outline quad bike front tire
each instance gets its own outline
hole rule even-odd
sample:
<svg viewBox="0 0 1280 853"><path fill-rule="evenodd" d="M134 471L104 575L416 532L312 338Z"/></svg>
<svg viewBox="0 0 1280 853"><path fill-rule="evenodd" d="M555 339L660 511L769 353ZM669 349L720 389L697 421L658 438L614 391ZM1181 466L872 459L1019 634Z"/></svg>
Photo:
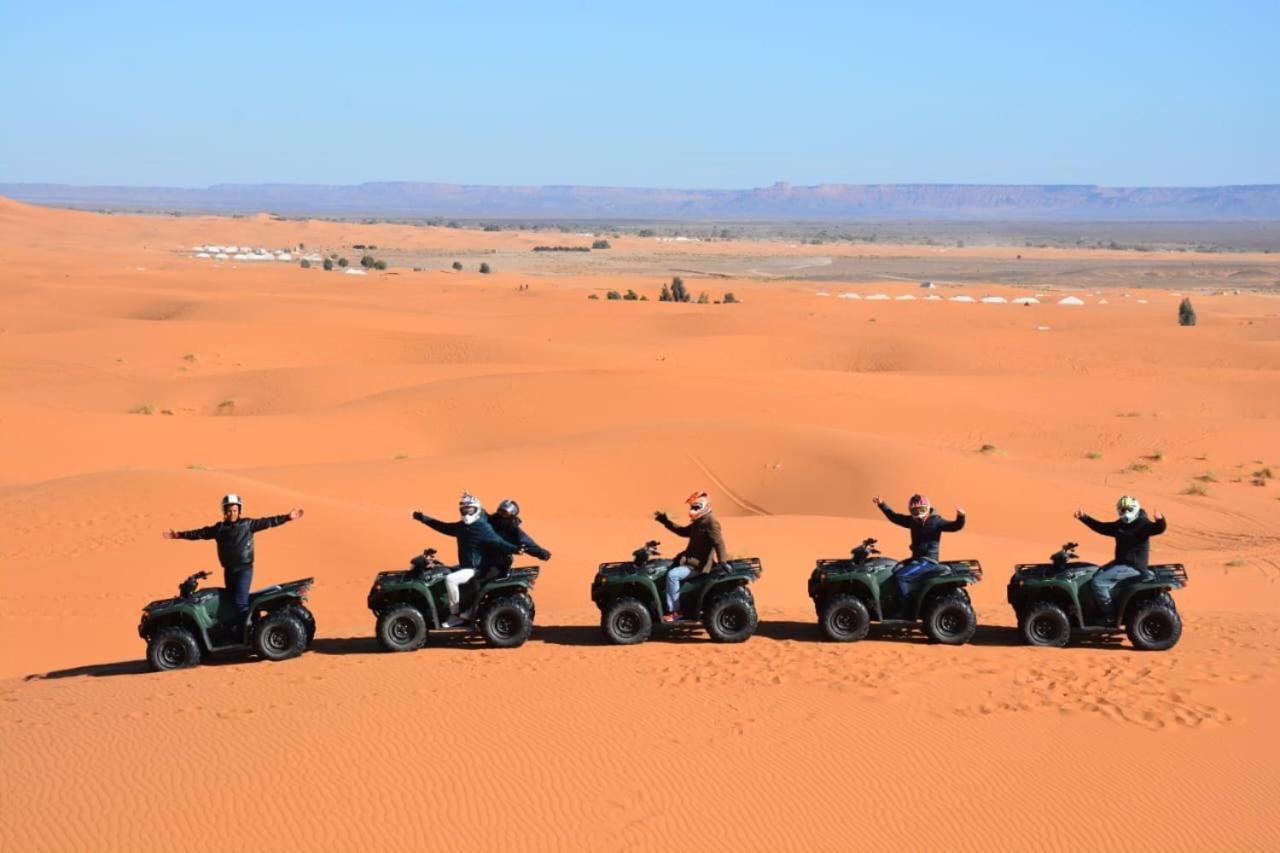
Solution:
<svg viewBox="0 0 1280 853"><path fill-rule="evenodd" d="M650 637L653 626L652 614L642 602L633 597L624 596L617 599L602 612L601 627L606 638L614 644L627 645L643 643Z"/></svg>
<svg viewBox="0 0 1280 853"><path fill-rule="evenodd" d="M819 613L819 622L825 636L830 640L837 642L851 642L861 640L867 636L870 625L870 616L865 603L857 596L845 594L833 596Z"/></svg>
<svg viewBox="0 0 1280 853"><path fill-rule="evenodd" d="M490 602L484 609L480 616L479 623L480 632L488 644L497 648L514 648L523 645L530 637L534 625L525 596L502 596Z"/></svg>
<svg viewBox="0 0 1280 853"><path fill-rule="evenodd" d="M1128 621L1126 628L1126 633L1135 648L1145 651L1165 651L1177 644L1183 631L1180 616L1171 600L1167 601L1162 598L1153 599L1138 606Z"/></svg>
<svg viewBox="0 0 1280 853"><path fill-rule="evenodd" d="M291 609L286 607L270 612L257 623L253 631L253 647L260 658L271 661L282 661L302 655L307 646L307 630L305 625Z"/></svg>
<svg viewBox="0 0 1280 853"><path fill-rule="evenodd" d="M713 641L723 643L740 643L752 636L758 624L758 616L750 592L742 588L737 588L716 598L705 610L703 622L708 633Z"/></svg>
<svg viewBox="0 0 1280 853"><path fill-rule="evenodd" d="M1065 647L1071 637L1071 625L1067 613L1057 604L1042 601L1028 608L1020 620L1020 632L1025 643L1035 646L1052 647Z"/></svg>
<svg viewBox="0 0 1280 853"><path fill-rule="evenodd" d="M149 641L147 647L148 663L153 671L165 671L198 666L202 657L201 650L195 636L189 629L178 626L172 626L156 632Z"/></svg>
<svg viewBox="0 0 1280 853"><path fill-rule="evenodd" d="M292 606L293 613L303 624L306 629L307 635L307 647L310 648L314 639L316 631L316 625L313 613L306 607L300 604L296 604Z"/></svg>
<svg viewBox="0 0 1280 853"><path fill-rule="evenodd" d="M391 652L401 652L414 651L422 648L427 639L428 629L425 617L419 608L410 604L401 604L384 611L379 615L376 625L376 633L379 644L384 650Z"/></svg>
<svg viewBox="0 0 1280 853"><path fill-rule="evenodd" d="M924 617L924 626L926 634L935 642L948 645L962 645L968 643L976 633L977 621L968 596L962 589L954 589L937 597L929 604Z"/></svg>

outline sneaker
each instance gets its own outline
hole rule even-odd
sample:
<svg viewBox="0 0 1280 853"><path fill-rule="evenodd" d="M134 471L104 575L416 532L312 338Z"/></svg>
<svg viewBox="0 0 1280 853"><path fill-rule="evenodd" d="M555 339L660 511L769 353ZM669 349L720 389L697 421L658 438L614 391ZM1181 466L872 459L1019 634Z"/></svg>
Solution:
<svg viewBox="0 0 1280 853"><path fill-rule="evenodd" d="M668 613L663 616L663 621L667 623L671 623L675 622L680 621L681 617L680 613L672 612L673 613Z"/></svg>
<svg viewBox="0 0 1280 853"><path fill-rule="evenodd" d="M442 625L443 628L455 628L463 626L466 622L458 615L451 615Z"/></svg>

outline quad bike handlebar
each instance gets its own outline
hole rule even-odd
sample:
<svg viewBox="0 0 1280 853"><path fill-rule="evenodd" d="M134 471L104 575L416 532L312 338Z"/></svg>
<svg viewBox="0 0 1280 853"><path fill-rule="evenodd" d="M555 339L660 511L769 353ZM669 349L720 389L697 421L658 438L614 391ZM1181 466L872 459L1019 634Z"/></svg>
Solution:
<svg viewBox="0 0 1280 853"><path fill-rule="evenodd" d="M182 598L188 598L192 596L198 587L199 581L208 578L211 574L207 571L200 571L187 577L179 586L179 596Z"/></svg>
<svg viewBox="0 0 1280 853"><path fill-rule="evenodd" d="M851 553L855 563L862 563L872 556L879 555L881 552L875 547L877 542L876 538L865 538L861 544L853 549Z"/></svg>
<svg viewBox="0 0 1280 853"><path fill-rule="evenodd" d="M633 558L636 565L641 567L651 559L659 556L659 548L660 542L657 540L647 540L642 547L633 551Z"/></svg>

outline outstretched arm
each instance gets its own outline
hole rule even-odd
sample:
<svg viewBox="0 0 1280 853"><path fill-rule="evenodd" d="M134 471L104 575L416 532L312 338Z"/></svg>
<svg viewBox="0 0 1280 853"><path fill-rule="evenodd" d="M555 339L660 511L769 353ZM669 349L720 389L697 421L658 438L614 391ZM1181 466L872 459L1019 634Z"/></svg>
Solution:
<svg viewBox="0 0 1280 853"><path fill-rule="evenodd" d="M215 524L201 528L183 531L169 530L165 531L164 538L169 539L202 540L213 539L216 535L219 525Z"/></svg>
<svg viewBox="0 0 1280 853"><path fill-rule="evenodd" d="M888 504L877 499L876 504L889 521L898 526L910 528L910 517L896 512L891 509Z"/></svg>
<svg viewBox="0 0 1280 853"><path fill-rule="evenodd" d="M412 517L416 520L438 532L447 535L457 537L465 525L460 522L446 522L430 517L419 511L415 511Z"/></svg>
<svg viewBox="0 0 1280 853"><path fill-rule="evenodd" d="M959 531L964 528L967 516L962 509L957 508L956 517L952 522L942 518L942 524L940 529L945 532L954 532Z"/></svg>
<svg viewBox="0 0 1280 853"><path fill-rule="evenodd" d="M521 528L517 528L518 545L526 552L539 559L544 561L549 560L551 556L550 552L543 548L526 532Z"/></svg>
<svg viewBox="0 0 1280 853"><path fill-rule="evenodd" d="M253 532L257 532L281 525L301 517L304 512L300 509L293 509L289 513L285 514L260 518L250 519L250 527Z"/></svg>
<svg viewBox="0 0 1280 853"><path fill-rule="evenodd" d="M1102 535L1115 537L1118 525L1118 522L1103 522L1093 518L1087 514L1080 511L1075 515L1080 521L1096 533Z"/></svg>
<svg viewBox="0 0 1280 853"><path fill-rule="evenodd" d="M521 548L521 544L513 544L494 531L492 527L486 524L480 527L478 523L476 531L478 535L479 543L482 547L494 549L508 555L513 555L519 552Z"/></svg>
<svg viewBox="0 0 1280 853"><path fill-rule="evenodd" d="M692 529L692 525L680 526L671 521L665 512L660 512L655 513L655 519L667 529L671 532L686 538L690 537Z"/></svg>
<svg viewBox="0 0 1280 853"><path fill-rule="evenodd" d="M1167 523L1165 518L1162 513L1156 512L1154 515L1154 519L1151 523L1149 531L1149 535L1153 536L1163 534L1167 528Z"/></svg>

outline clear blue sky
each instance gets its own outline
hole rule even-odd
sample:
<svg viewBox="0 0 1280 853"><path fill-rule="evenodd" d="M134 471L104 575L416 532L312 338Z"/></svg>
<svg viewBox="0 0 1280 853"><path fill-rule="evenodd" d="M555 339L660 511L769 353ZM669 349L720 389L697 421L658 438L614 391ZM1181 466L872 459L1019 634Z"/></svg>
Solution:
<svg viewBox="0 0 1280 853"><path fill-rule="evenodd" d="M943 3L739 2L526 3L77 3L0 1L0 181L196 186L222 182L354 183L381 180L727 188L827 182L1095 183L1114 185L1280 184L1280 2Z"/></svg>

